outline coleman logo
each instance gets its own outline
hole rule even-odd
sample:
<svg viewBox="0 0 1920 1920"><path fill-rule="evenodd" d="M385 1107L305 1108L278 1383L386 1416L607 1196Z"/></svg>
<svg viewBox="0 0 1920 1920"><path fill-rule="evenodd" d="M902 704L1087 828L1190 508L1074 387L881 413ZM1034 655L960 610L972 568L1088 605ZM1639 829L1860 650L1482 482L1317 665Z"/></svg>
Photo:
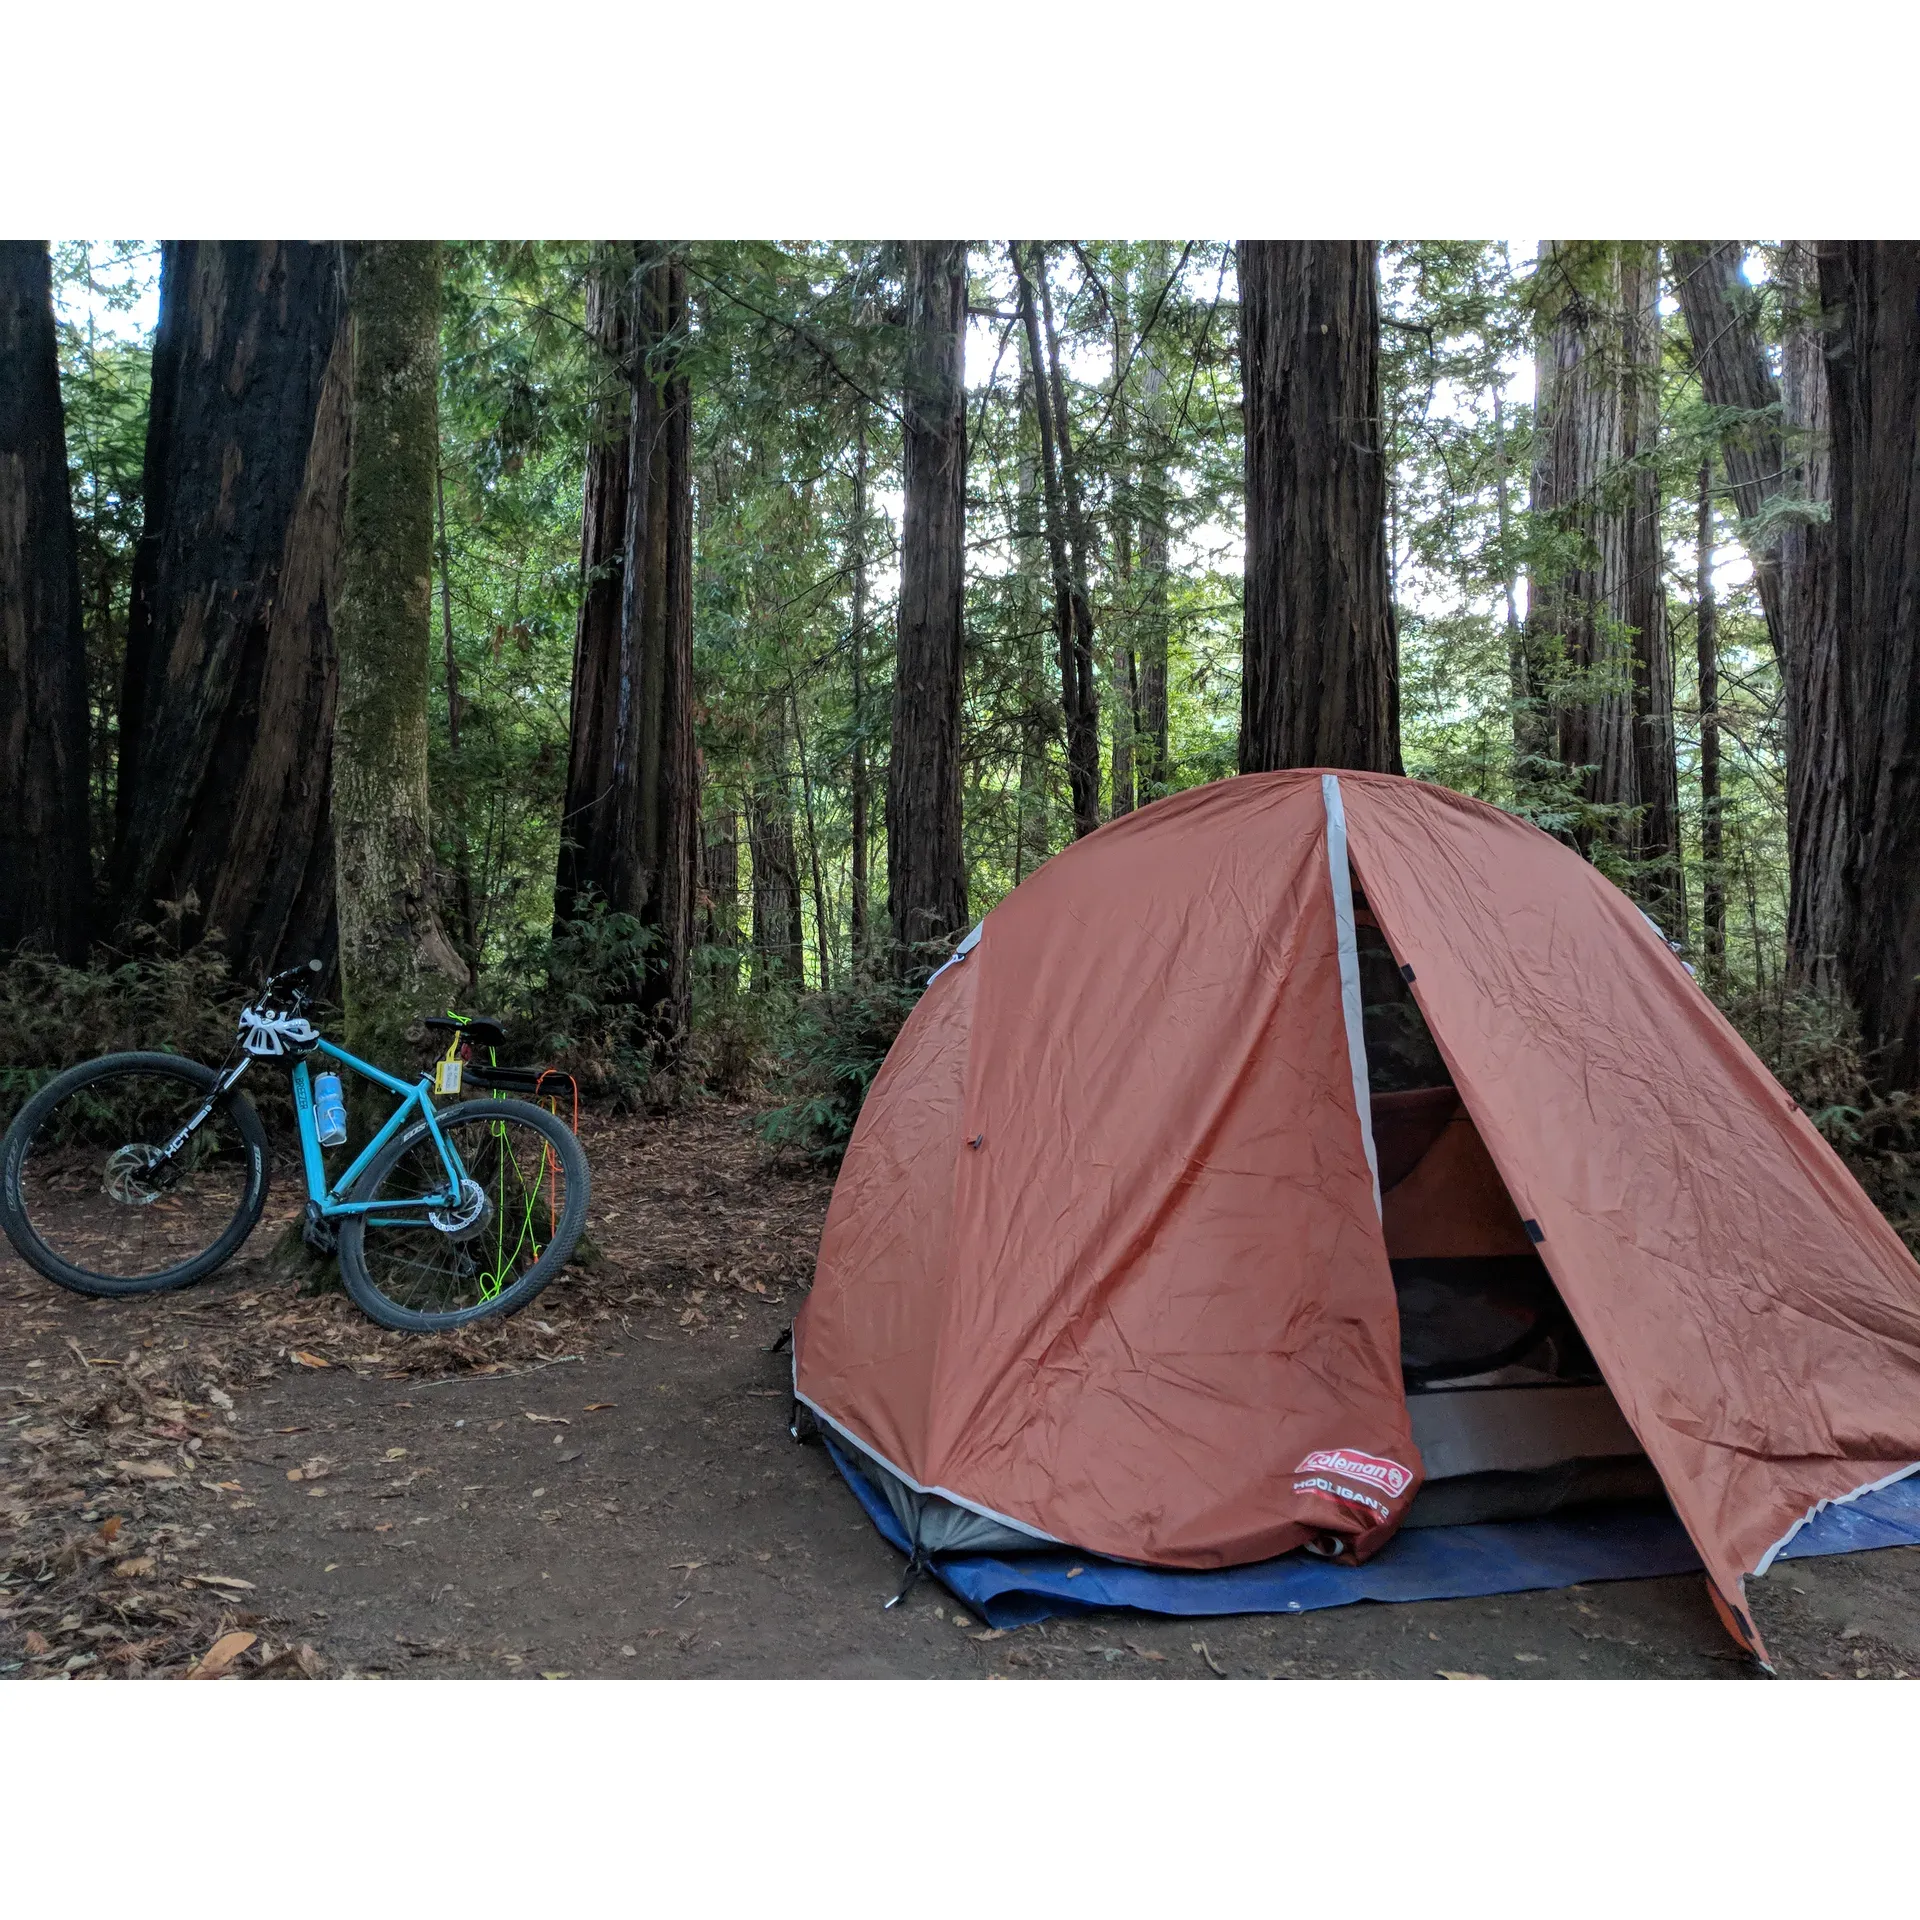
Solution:
<svg viewBox="0 0 1920 1920"><path fill-rule="evenodd" d="M1409 1469L1389 1459L1339 1448L1311 1452L1295 1469L1295 1473L1330 1472L1342 1475L1394 1497L1401 1495L1411 1483L1413 1476Z"/></svg>

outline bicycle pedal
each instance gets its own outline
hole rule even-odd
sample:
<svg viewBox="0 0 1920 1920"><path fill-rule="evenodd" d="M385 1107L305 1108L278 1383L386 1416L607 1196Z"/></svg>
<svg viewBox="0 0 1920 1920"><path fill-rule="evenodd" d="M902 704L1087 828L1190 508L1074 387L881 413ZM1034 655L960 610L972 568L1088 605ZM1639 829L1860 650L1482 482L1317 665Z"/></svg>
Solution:
<svg viewBox="0 0 1920 1920"><path fill-rule="evenodd" d="M313 1203L308 1202L302 1226L302 1239L308 1248L320 1255L331 1256L338 1252L338 1234L332 1223L324 1217Z"/></svg>

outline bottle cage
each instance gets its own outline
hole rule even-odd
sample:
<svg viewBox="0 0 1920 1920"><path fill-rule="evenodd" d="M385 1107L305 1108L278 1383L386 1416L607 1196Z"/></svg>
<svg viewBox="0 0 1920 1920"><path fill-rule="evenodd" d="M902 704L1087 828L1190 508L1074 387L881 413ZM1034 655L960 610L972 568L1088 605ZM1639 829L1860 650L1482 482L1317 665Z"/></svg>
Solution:
<svg viewBox="0 0 1920 1920"><path fill-rule="evenodd" d="M312 1023L302 1016L248 1008L241 1011L240 1020L245 1051L255 1057L278 1057L291 1048L297 1051L308 1050L317 1043L319 1036Z"/></svg>

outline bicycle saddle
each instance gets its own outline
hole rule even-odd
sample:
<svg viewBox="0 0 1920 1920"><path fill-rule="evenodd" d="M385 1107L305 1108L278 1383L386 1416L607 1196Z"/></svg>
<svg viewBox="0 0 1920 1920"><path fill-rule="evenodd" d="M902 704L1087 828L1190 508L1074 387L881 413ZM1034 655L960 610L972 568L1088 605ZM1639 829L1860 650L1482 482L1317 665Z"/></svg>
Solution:
<svg viewBox="0 0 1920 1920"><path fill-rule="evenodd" d="M476 1047L497 1049L506 1046L505 1031L497 1021L485 1017L427 1016L422 1023L429 1029L458 1033Z"/></svg>

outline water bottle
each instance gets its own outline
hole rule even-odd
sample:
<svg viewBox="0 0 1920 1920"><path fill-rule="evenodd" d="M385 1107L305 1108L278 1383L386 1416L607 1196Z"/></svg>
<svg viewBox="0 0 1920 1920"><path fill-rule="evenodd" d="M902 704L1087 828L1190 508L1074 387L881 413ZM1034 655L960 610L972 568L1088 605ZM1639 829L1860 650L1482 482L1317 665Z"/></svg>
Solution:
<svg viewBox="0 0 1920 1920"><path fill-rule="evenodd" d="M344 1144L348 1136L347 1120L340 1075L328 1071L318 1076L314 1084L315 1119L318 1142L323 1148Z"/></svg>

